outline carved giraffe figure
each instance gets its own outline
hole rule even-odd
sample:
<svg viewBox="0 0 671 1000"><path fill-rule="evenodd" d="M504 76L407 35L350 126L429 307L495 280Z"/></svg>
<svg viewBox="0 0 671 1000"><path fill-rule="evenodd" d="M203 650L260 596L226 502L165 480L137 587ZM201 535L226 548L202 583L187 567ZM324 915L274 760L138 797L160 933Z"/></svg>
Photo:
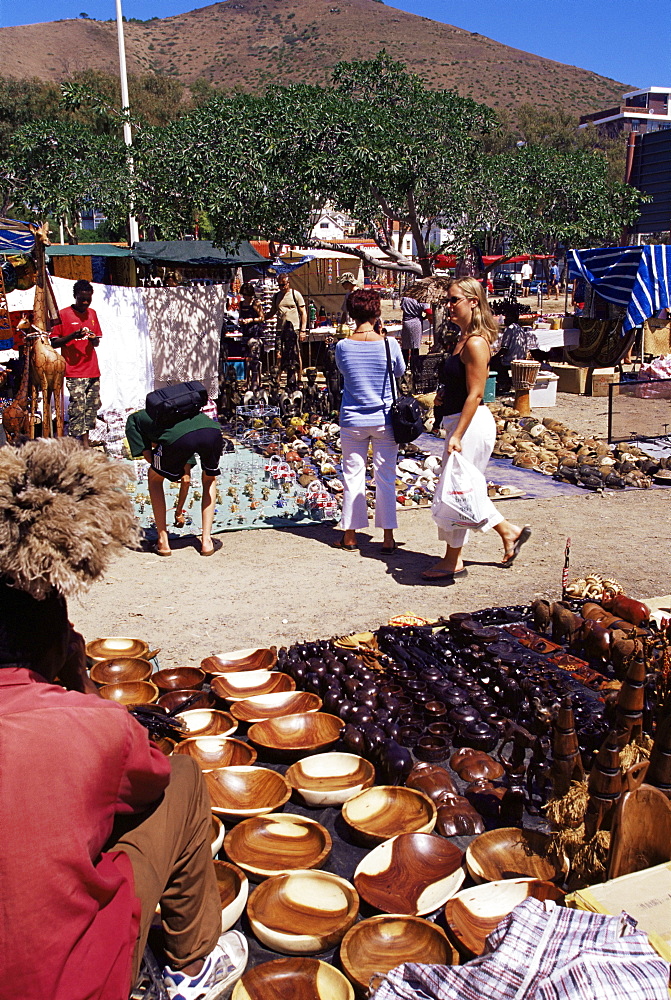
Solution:
<svg viewBox="0 0 671 1000"><path fill-rule="evenodd" d="M23 346L24 358L24 365L19 389L14 399L2 412L2 426L9 444L15 444L21 435L32 435L31 430L32 424L29 386L31 346L27 343Z"/></svg>
<svg viewBox="0 0 671 1000"><path fill-rule="evenodd" d="M37 393L42 393L42 432L44 437L52 437L52 420L51 399L53 398L56 420L56 437L63 436L63 384L66 367L65 359L52 347L47 334L33 327L25 336L31 341L30 362L30 381L35 392L31 398L31 417L34 411Z"/></svg>

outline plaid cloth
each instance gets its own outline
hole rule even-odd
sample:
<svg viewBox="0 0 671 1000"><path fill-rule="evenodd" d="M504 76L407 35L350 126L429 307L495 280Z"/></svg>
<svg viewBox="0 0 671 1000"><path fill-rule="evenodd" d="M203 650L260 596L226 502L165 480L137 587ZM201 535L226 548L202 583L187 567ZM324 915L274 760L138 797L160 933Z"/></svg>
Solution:
<svg viewBox="0 0 671 1000"><path fill-rule="evenodd" d="M513 910L488 937L483 955L464 965L455 967L417 964L401 965L388 974L373 995L373 1000L668 1000L669 966L652 948L645 933L634 930L637 924L625 913L615 917L561 907L553 903L527 899Z"/></svg>

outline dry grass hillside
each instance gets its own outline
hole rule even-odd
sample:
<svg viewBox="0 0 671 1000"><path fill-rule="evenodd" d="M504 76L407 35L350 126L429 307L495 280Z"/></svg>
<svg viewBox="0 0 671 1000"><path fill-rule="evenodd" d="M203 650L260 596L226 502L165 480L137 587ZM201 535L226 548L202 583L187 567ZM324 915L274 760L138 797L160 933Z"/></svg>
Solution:
<svg viewBox="0 0 671 1000"><path fill-rule="evenodd" d="M373 57L383 46L390 55L407 63L433 88L450 88L496 108L512 108L526 102L545 108L559 104L577 115L616 103L628 86L585 70L543 58L500 44L482 35L393 9L378 0L227 0L176 17L126 24L126 45L129 72L169 74L188 84L202 77L223 90L257 91L269 83L326 83L336 61ZM22 78L37 77L59 82L75 71L91 68L113 73L117 71L116 30L114 23L88 20L68 20L41 24L0 28L0 63L3 75Z"/></svg>

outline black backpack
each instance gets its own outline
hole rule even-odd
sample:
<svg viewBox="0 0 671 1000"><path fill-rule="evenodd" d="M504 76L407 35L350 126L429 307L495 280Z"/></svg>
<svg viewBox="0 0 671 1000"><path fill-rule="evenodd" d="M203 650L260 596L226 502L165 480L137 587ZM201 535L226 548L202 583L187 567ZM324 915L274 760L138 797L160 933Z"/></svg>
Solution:
<svg viewBox="0 0 671 1000"><path fill-rule="evenodd" d="M397 395L395 379L392 366L389 344L385 336L385 345L387 357L387 364L393 401L390 411L390 420L394 438L398 444L405 444L414 440L422 434L425 430L424 422L421 407L415 398L410 395Z"/></svg>
<svg viewBox="0 0 671 1000"><path fill-rule="evenodd" d="M148 394L146 398L145 408L150 418L157 424L163 427L170 427L185 419L195 416L208 401L207 391L202 383L198 381L181 383L156 390Z"/></svg>

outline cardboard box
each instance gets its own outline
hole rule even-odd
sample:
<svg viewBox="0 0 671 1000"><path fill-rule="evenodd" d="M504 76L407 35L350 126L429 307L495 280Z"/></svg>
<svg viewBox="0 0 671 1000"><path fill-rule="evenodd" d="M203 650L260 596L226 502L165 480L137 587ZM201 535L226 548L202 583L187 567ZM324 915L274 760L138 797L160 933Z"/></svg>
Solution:
<svg viewBox="0 0 671 1000"><path fill-rule="evenodd" d="M607 368L603 369L596 369L592 371L590 395L594 397L607 397L609 392L608 388L610 384L619 382L620 378L619 373L616 373L614 368Z"/></svg>
<svg viewBox="0 0 671 1000"><path fill-rule="evenodd" d="M557 388L559 392L579 394L584 394L588 369L578 367L564 363L552 363L552 370L559 378Z"/></svg>

